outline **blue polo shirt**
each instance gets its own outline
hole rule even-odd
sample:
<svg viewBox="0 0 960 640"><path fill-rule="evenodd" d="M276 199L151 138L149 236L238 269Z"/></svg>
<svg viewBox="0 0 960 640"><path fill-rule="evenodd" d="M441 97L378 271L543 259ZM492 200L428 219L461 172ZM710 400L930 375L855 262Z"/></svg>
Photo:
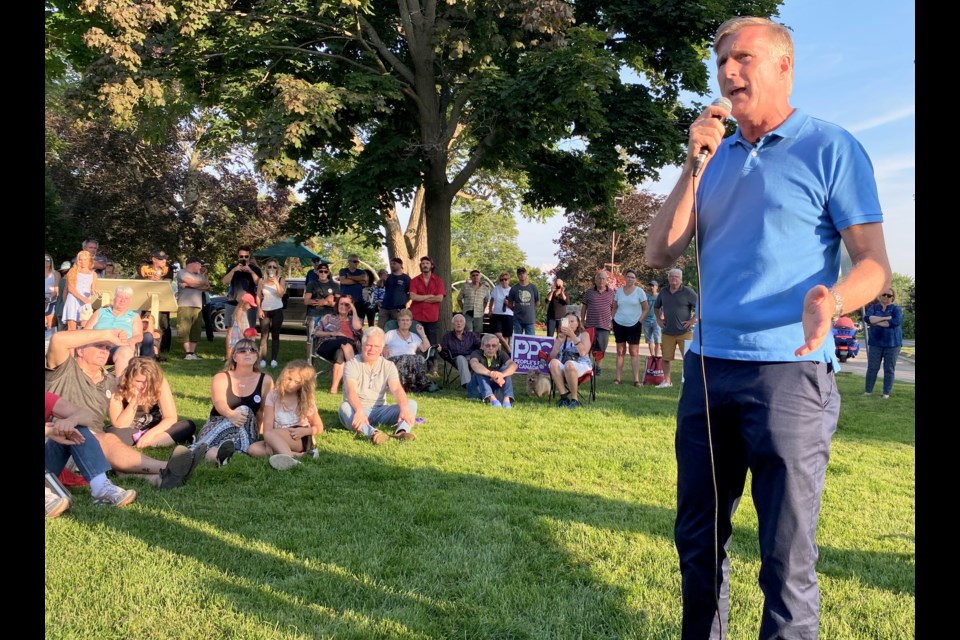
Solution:
<svg viewBox="0 0 960 640"><path fill-rule="evenodd" d="M803 297L816 284L831 286L839 279L841 230L853 225L883 222L872 165L862 145L843 128L796 111L777 129L767 134L754 146L742 137L740 130L723 141L704 172L697 192L701 254L701 310L691 350L699 354L701 330L705 356L749 361L834 361L833 344L828 338L819 350L797 359L793 352L805 342L801 321Z"/></svg>

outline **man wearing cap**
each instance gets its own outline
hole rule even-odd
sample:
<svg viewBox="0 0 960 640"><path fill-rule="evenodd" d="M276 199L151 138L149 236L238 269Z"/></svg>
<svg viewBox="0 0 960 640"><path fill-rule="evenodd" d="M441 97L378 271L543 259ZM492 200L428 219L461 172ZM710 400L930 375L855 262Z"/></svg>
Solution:
<svg viewBox="0 0 960 640"><path fill-rule="evenodd" d="M200 316L203 305L203 292L211 290L211 286L200 259L196 257L191 257L186 260L185 268L177 272L178 336L182 339L185 353L185 360L199 360L195 352L200 338Z"/></svg>
<svg viewBox="0 0 960 640"><path fill-rule="evenodd" d="M672 388L671 375L671 363L676 357L677 350L679 347L681 366L686 351L685 348L686 342L692 339L692 332L697 320L697 294L693 289L682 284L682 270L674 268L668 272L668 289L660 292L654 305L658 323L662 330L664 381L655 388Z"/></svg>
<svg viewBox="0 0 960 640"><path fill-rule="evenodd" d="M154 486L163 489L172 489L182 485L205 455L206 444L192 451L178 444L167 462L144 455L139 450L124 443L117 435L104 433L104 422L108 414L109 401L118 386L115 376L104 369L111 349L115 346L127 346L127 333L122 329L90 329L81 331L59 332L53 335L46 358L45 391L53 393L76 405L92 412L93 424L86 425L98 440L108 463L114 471L141 475Z"/></svg>
<svg viewBox="0 0 960 640"><path fill-rule="evenodd" d="M433 274L434 262L429 256L423 256L420 260L420 266L421 274L411 279L409 296L411 301L410 308L414 319L423 326L430 344L438 344L438 337L440 305L446 294L445 285L439 277ZM428 362L428 374L432 377L436 376L438 364L435 356L431 356Z"/></svg>
<svg viewBox="0 0 960 640"><path fill-rule="evenodd" d="M305 285L310 283L311 281L319 279L317 271L322 261L321 257L312 257L312 266L310 270L306 273L305 280Z"/></svg>
<svg viewBox="0 0 960 640"><path fill-rule="evenodd" d="M152 252L150 262L140 266L139 275L141 279L157 281L166 280L173 282L173 273L168 264L168 255L162 250L156 250ZM165 354L169 353L172 340L172 333L170 325L170 312L160 312L158 321L157 330L161 332L158 361L167 361Z"/></svg>
<svg viewBox="0 0 960 640"><path fill-rule="evenodd" d="M528 280L526 267L519 267L516 271L519 282L512 286L505 303L514 311L514 333L521 335L535 335L536 310L540 298L538 288Z"/></svg>
<svg viewBox="0 0 960 640"><path fill-rule="evenodd" d="M473 269L470 273L470 279L464 283L462 290L458 293L458 302L473 332L477 334L483 334L484 309L488 306L492 289L485 283L481 281L479 270Z"/></svg>
<svg viewBox="0 0 960 640"><path fill-rule="evenodd" d="M378 325L382 330L388 321L398 319L399 312L407 307L409 300L411 277L403 271L403 260L398 257L390 258L389 264L391 272L385 280L383 301L381 303L378 318Z"/></svg>
<svg viewBox="0 0 960 640"><path fill-rule="evenodd" d="M658 322L654 306L659 294L657 280L650 280L649 284L650 290L647 294L648 312L644 319L643 324L644 339L647 344L650 356L655 356L657 357L661 355L661 334L662 330Z"/></svg>
<svg viewBox="0 0 960 640"><path fill-rule="evenodd" d="M306 309L306 338L307 360L312 363L314 336L316 324L320 317L329 313L337 313L336 301L340 294L339 285L330 278L329 264L319 259L314 259L315 268L311 273L316 274L313 279L307 278L305 285L304 302Z"/></svg>
<svg viewBox="0 0 960 640"><path fill-rule="evenodd" d="M233 323L233 316L238 302L242 297L244 293L250 293L255 295L258 283L263 274L252 260L251 248L245 245L238 248L236 263L229 266L221 284L228 285L227 299L224 309L224 324L229 328ZM248 311L248 326L255 327L257 323L257 311L251 307Z"/></svg>
<svg viewBox="0 0 960 640"><path fill-rule="evenodd" d="M99 249L99 244L98 240L92 238L85 240L82 244L82 249L90 253L93 261L92 268L99 278L105 277L104 272L106 266L107 260L106 256L98 253ZM70 261L71 267L76 261L76 256Z"/></svg>

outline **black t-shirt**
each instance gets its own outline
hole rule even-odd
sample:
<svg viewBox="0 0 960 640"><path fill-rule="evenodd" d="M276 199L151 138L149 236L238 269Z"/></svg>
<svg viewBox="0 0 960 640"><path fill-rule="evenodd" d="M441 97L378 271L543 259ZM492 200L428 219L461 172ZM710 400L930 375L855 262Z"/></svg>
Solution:
<svg viewBox="0 0 960 640"><path fill-rule="evenodd" d="M257 287L253 277L249 272L238 271L234 273L229 286L227 298L227 304L236 305L238 300L242 297L244 293L250 293L255 296ZM262 271L256 265L248 265L251 270L256 274L258 278L262 278ZM227 268L228 273L236 267L238 263L234 263Z"/></svg>

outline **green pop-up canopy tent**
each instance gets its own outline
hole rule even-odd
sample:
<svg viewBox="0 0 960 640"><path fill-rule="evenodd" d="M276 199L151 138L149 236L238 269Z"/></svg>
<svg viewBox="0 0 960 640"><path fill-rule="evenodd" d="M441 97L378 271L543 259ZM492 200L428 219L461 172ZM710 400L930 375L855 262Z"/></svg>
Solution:
<svg viewBox="0 0 960 640"><path fill-rule="evenodd" d="M288 237L283 240L273 245L254 251L252 254L258 258L264 258L271 257L276 259L281 262L288 258L295 258L299 259L302 266L307 267L312 265L312 258L324 258L301 243L296 243L293 237Z"/></svg>

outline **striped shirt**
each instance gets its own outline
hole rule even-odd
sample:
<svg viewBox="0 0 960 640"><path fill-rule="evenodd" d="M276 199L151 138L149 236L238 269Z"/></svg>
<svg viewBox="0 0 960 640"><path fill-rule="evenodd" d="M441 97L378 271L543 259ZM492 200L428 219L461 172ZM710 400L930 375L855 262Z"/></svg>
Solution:
<svg viewBox="0 0 960 640"><path fill-rule="evenodd" d="M601 329L610 330L612 317L611 310L611 306L614 300L615 293L614 289L608 287L605 291L601 292L594 286L586 291L583 295L583 303L585 307L584 327L595 327Z"/></svg>

